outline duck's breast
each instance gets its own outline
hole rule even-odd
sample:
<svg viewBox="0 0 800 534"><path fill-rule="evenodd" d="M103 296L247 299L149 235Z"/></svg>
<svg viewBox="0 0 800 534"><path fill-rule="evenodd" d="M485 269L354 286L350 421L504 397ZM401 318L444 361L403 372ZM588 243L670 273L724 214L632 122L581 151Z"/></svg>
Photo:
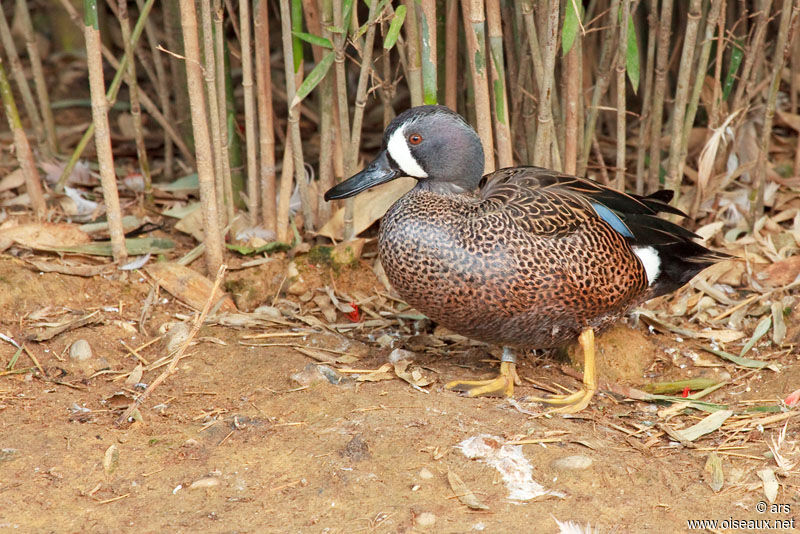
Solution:
<svg viewBox="0 0 800 534"><path fill-rule="evenodd" d="M438 195L422 191L412 191L397 202L387 213L381 224L379 248L383 266L392 285L407 302L435 321L463 335L488 342L514 346L549 347L564 343L588 326L602 328L622 315L646 287L644 270L623 238L600 224L590 222L578 232L556 238L534 235L517 227L512 217L502 211L482 212L480 203L469 198Z"/></svg>

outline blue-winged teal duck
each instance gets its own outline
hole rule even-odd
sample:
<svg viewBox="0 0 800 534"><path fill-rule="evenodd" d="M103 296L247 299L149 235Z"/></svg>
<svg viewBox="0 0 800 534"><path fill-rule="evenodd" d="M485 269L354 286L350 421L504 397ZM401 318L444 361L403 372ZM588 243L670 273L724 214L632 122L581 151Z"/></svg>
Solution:
<svg viewBox="0 0 800 534"><path fill-rule="evenodd" d="M379 255L391 284L410 305L457 333L504 347L499 377L492 380L451 382L446 386L473 395L512 394L516 376L514 348L551 348L578 339L585 355L583 388L576 393L535 400L561 405L559 412L576 412L586 407L597 388L594 363L594 332L612 324L633 307L645 301L678 289L704 268L726 257L693 242L694 233L657 216L659 212L684 215L668 204L673 192L663 190L645 197L621 193L585 179L535 167L505 168L483 177L484 155L478 135L460 116L444 106L420 106L399 114L385 130L381 152L364 170L326 192L325 200L349 197L374 186L405 175L417 179L417 185L394 204L382 219L379 236Z"/></svg>

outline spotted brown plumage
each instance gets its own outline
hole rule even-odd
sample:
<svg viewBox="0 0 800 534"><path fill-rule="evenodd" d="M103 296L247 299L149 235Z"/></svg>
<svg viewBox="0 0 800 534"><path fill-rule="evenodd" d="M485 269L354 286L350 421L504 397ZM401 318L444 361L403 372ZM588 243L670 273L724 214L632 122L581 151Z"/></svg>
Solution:
<svg viewBox="0 0 800 534"><path fill-rule="evenodd" d="M440 324L466 336L505 347L501 376L494 380L448 384L472 395L513 392L513 348L545 348L558 346L578 338L584 348L586 363L584 392L545 402L566 403L565 412L584 408L595 389L593 332L607 327L640 302L676 290L704 268L725 256L694 243L694 233L657 216L661 212L684 215L668 204L673 194L665 190L646 197L624 194L587 180L536 167L504 168L482 178L483 154L478 136L460 116L441 106L418 106L399 115L386 130L382 153L362 172L326 192L326 199L346 197L399 176L415 176L417 185L393 205L382 219L379 237L380 257L390 283L407 302Z"/></svg>

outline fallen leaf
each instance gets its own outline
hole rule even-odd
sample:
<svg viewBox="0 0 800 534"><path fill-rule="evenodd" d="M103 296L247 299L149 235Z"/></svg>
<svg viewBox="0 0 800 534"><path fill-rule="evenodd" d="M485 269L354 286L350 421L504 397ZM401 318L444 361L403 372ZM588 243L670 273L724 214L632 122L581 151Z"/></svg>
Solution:
<svg viewBox="0 0 800 534"><path fill-rule="evenodd" d="M453 492L460 502L472 509L477 510L488 510L489 506L481 502L456 473L452 471L448 471L447 475L449 483Z"/></svg>

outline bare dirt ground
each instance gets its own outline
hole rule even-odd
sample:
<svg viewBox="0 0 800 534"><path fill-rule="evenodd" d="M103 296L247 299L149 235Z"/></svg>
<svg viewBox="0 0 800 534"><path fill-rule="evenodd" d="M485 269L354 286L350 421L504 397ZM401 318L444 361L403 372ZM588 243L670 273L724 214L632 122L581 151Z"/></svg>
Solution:
<svg viewBox="0 0 800 534"><path fill-rule="evenodd" d="M574 416L553 415L525 397L543 393L532 384L578 387L578 368L554 354L531 354L517 366L523 381L512 400L462 397L442 385L455 378L487 376L497 368L486 349L409 317L373 274L369 260L336 269L301 258L299 275L287 278L288 259L282 255L262 265L228 273L228 285L243 312L266 303L284 312L277 320L234 326L214 317L199 332L172 374L144 401L133 423L114 423L121 413L166 367L151 368L168 353L160 331L197 313L162 290L141 323L144 304L155 283L140 271L84 277L42 272L9 253L0 257L0 332L25 346L27 353L4 341L0 349L0 532L559 532L555 519L593 526L601 532L689 532L688 519L717 519L721 523L705 532L766 531L762 528L731 529L732 520L770 520L773 531L790 532L800 518L797 407L789 411L780 401L800 386L800 363L796 350L762 350L752 357L782 365L779 370L743 368L698 350L698 341L649 331L645 323L621 326L599 339L601 390L588 409ZM635 393L647 383L699 377L725 382L702 401L730 407L734 414L706 435L679 443L674 430L692 426L709 414L670 402L635 401ZM517 441L537 483L563 496L550 495L527 501L512 500L500 471L485 462L467 458L458 444L476 435L494 435L494 446ZM435 379L432 385L415 387L381 368L396 347L411 351L416 376ZM326 286L360 301L359 323L318 297ZM37 342L33 337L93 311L90 322ZM68 351L76 339L88 340L93 356L79 362ZM714 492L709 456L720 458L723 481ZM779 485L773 507L766 496L773 478ZM472 497L485 509L472 509L461 501ZM141 362L143 375L129 378Z"/></svg>

